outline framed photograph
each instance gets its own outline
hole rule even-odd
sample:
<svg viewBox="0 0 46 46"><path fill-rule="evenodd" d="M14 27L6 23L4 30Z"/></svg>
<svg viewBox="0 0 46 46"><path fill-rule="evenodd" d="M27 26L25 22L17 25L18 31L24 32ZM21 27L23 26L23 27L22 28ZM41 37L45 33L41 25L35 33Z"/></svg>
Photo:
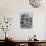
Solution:
<svg viewBox="0 0 46 46"><path fill-rule="evenodd" d="M33 14L31 13L32 14L26 13L22 13L24 14L21 14L20 20L20 24L21 28L32 28L32 22Z"/></svg>

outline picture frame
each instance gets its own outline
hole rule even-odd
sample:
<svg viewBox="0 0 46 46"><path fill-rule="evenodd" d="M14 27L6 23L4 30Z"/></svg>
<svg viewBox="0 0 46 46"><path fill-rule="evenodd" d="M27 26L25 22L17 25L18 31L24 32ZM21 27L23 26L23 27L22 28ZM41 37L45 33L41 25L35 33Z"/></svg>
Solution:
<svg viewBox="0 0 46 46"><path fill-rule="evenodd" d="M20 19L20 27L23 28L32 28L32 25L33 13L29 13L31 14L24 12L26 13L22 13Z"/></svg>

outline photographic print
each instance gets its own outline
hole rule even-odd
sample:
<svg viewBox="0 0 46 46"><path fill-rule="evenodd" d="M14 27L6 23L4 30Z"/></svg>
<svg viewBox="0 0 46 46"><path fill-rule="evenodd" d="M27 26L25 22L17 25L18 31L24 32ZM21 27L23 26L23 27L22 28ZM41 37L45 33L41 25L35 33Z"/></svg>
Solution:
<svg viewBox="0 0 46 46"><path fill-rule="evenodd" d="M20 24L21 28L32 28L32 13L31 15L28 13L24 13L22 14L21 15L20 20Z"/></svg>

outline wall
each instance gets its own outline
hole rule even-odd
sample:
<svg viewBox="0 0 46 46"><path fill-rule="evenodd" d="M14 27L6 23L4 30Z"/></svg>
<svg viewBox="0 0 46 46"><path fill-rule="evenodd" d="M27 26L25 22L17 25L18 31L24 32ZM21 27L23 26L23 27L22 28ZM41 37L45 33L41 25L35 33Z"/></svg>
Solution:
<svg viewBox="0 0 46 46"><path fill-rule="evenodd" d="M35 34L37 35L37 37L39 40L44 40L45 39L45 35L46 33L45 33L45 15L46 15L45 11L46 12L46 8L44 6L39 8L34 8L30 6L29 1L28 0L0 0L0 15L1 17L6 16L6 17L13 17L13 22L12 22L12 25L10 31L7 32L10 33L12 36L15 37L17 40L26 40L29 39L29 37L32 37ZM20 28L20 15L22 12L27 12L30 13L30 12L33 12L33 26L32 29L22 29ZM0 36L0 39L2 39L2 36ZM1 34L2 33L2 30L1 33L0 33L1 35L3 34ZM44 34L45 33L45 34Z"/></svg>

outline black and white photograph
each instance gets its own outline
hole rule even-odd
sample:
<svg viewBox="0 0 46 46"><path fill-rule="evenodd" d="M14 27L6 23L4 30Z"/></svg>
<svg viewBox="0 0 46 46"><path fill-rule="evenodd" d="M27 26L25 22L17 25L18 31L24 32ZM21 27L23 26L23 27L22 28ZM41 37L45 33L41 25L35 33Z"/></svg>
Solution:
<svg viewBox="0 0 46 46"><path fill-rule="evenodd" d="M21 15L20 20L20 24L21 28L32 28L32 13L31 15L28 13L24 13L22 14Z"/></svg>

